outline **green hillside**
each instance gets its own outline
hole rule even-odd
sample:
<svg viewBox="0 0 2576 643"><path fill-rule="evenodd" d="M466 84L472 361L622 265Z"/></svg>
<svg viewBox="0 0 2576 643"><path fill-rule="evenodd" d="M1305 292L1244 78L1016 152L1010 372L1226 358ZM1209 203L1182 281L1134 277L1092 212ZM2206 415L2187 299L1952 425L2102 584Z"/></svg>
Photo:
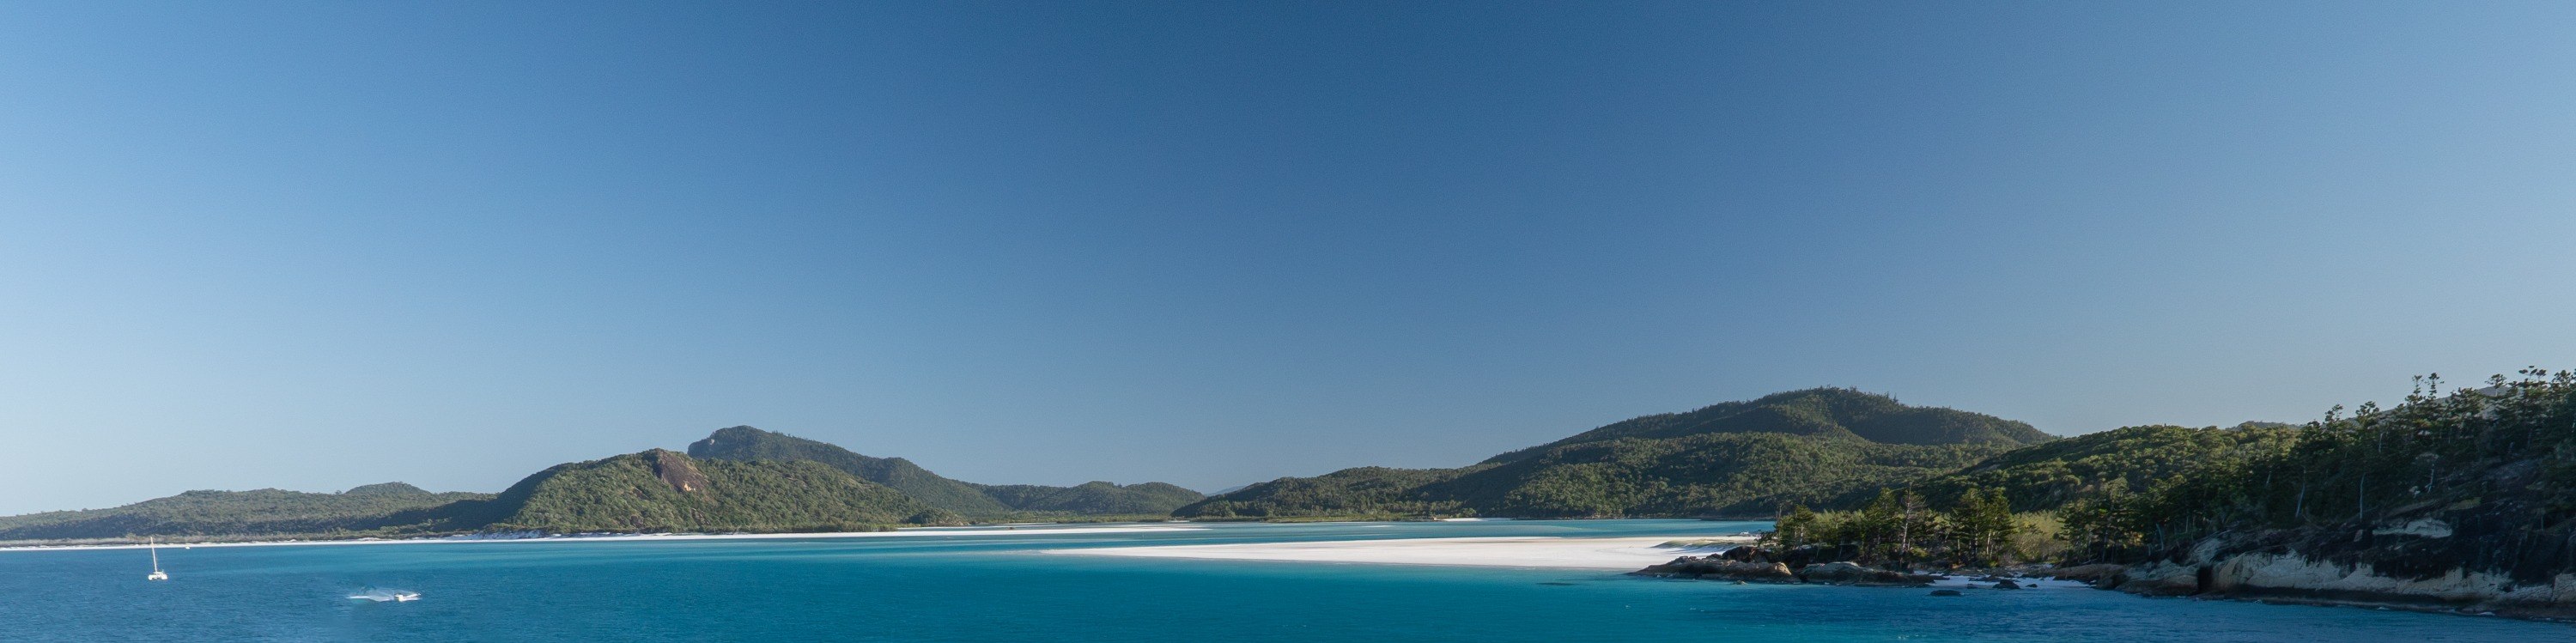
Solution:
<svg viewBox="0 0 2576 643"><path fill-rule="evenodd" d="M1731 516L1766 514L1783 503L1815 503L1863 496L1956 469L2005 451L2009 447L1993 442L1941 445L1882 444L1848 438L1768 433L1714 433L1667 439L1628 438L1558 447L1531 457L1477 470L1425 488L1424 493L1457 500L1484 513L1523 517Z"/></svg>
<svg viewBox="0 0 2576 643"><path fill-rule="evenodd" d="M690 456L705 459L798 461L817 462L899 490L930 505L971 517L991 518L1033 513L1066 513L1091 515L1164 514L1204 497L1199 493L1167 483L1151 482L1121 486L1106 482L1093 482L1071 487L1039 485L981 485L941 477L900 458L867 457L834 444L738 425L720 430L688 447Z"/></svg>
<svg viewBox="0 0 2576 643"><path fill-rule="evenodd" d="M707 438L688 445L688 455L701 459L801 461L816 462L847 472L860 478L896 489L931 506L967 516L988 516L1010 512L1014 508L996 500L970 484L940 476L901 458L881 458L862 455L836 445L763 430L748 426L737 426L717 430Z"/></svg>
<svg viewBox="0 0 2576 643"><path fill-rule="evenodd" d="M1906 406L1891 397L1843 388L1817 388L1771 394L1755 400L1723 403L1688 412L1650 415L1611 424L1546 444L1498 455L1485 462L1500 463L1531 457L1556 447L1622 438L1657 439L1716 433L1772 433L1829 437L1846 437L1887 444L1937 445L1983 443L2017 446L2056 439L2025 423L1941 407Z"/></svg>
<svg viewBox="0 0 2576 643"><path fill-rule="evenodd" d="M875 530L897 525L960 524L955 514L928 505L895 490L818 463L806 461L695 460L677 452L657 449L600 460L560 465L528 477L480 507L459 507L459 513L480 513L491 518L484 531L540 531L550 533L611 532L782 532Z"/></svg>
<svg viewBox="0 0 2576 643"><path fill-rule="evenodd" d="M1190 517L1264 517L1472 515L1523 517L1607 517L1742 515L1766 513L1781 503L1836 503L1952 471L2028 443L2046 443L2054 438L2021 423L1953 409L1905 406L1888 397L1845 389L1823 388L1775 394L1751 401L1720 404L1685 413L1646 416L1600 427L1563 440L1499 455L1471 467L1456 469L1355 468L1312 478L1289 478L1253 485L1175 510L1175 515Z"/></svg>
<svg viewBox="0 0 2576 643"><path fill-rule="evenodd" d="M1916 483L1915 488L1938 506L1951 504L1970 488L2003 491L2015 511L2052 510L2085 495L2143 490L2199 466L2242 459L2256 453L2273 451L2297 436L2291 425L2248 422L2231 428L2155 425L2120 428L2016 449L1978 463L1963 470ZM1860 503L1848 499L1826 505L1855 510Z"/></svg>
<svg viewBox="0 0 2576 643"><path fill-rule="evenodd" d="M2231 555L2287 551L2344 565L2369 564L2382 575L2422 579L2488 571L2543 588L2576 571L2576 480L2576 372L2535 370L2527 368L2516 381L2497 375L2482 387L2437 394L2438 378L2428 378L2404 402L2387 408L2367 403L2348 413L2340 406L2320 420L2286 431L2283 439L2256 442L2243 456L2213 460L2144 487L2083 494L2066 506L2067 527L2086 557L2116 562L2195 558L2215 563Z"/></svg>
<svg viewBox="0 0 2576 643"><path fill-rule="evenodd" d="M1119 485L1103 481L1094 481L1071 487L1039 485L973 485L978 489L1006 505L1023 512L1055 512L1097 515L1149 514L1162 515L1204 498L1200 493L1171 484L1156 482Z"/></svg>
<svg viewBox="0 0 2576 643"><path fill-rule="evenodd" d="M0 518L0 541L102 539L149 535L169 537L401 533L442 527L446 522L433 510L453 502L492 498L491 494L452 492L435 494L404 483L384 483L357 487L341 493L316 493L269 489L245 491L199 490L108 509L46 512Z"/></svg>
<svg viewBox="0 0 2576 643"><path fill-rule="evenodd" d="M1359 467L1306 478L1285 478L1256 484L1176 509L1172 515L1184 517L1232 518L1237 517L1279 518L1318 516L1380 516L1461 515L1468 513L1463 504L1453 499L1436 499L1422 492L1422 487L1454 478L1471 469L1402 469L1379 467Z"/></svg>

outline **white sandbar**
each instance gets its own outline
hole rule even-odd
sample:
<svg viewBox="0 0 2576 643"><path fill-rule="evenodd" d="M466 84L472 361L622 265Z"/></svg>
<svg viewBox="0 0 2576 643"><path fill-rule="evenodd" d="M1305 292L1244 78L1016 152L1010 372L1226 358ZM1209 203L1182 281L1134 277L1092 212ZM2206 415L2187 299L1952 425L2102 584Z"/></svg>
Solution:
<svg viewBox="0 0 2576 643"><path fill-rule="evenodd" d="M1730 543L1752 543L1753 537L1667 536L1657 537L1576 538L1566 537L1491 537L1400 539L1093 548L1045 550L1049 554L1233 560L1544 568L1630 570L1667 562L1678 556L1707 554L1722 550ZM1690 547L1661 546L1678 539L1707 543Z"/></svg>

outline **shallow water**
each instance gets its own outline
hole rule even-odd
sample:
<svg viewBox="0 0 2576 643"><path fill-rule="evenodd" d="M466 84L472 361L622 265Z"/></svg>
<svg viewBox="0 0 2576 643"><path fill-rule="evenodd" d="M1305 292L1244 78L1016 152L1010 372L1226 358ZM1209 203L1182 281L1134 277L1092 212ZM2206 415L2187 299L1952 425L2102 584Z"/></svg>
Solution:
<svg viewBox="0 0 2576 643"><path fill-rule="evenodd" d="M0 551L0 641L494 641L498 640L1273 641L1408 639L1502 641L2342 641L2576 641L2576 626L2403 612L2134 597L2086 589L2014 591L1970 590L1962 597L1930 597L1925 590L1753 585L1633 578L1615 572L1056 556L1030 553L1051 548L1419 537L1713 535L1757 529L1761 524L1639 520L1454 523L1196 524L1186 532L1051 534L1033 529L985 535L735 540L556 541L325 546L209 547L161 551L170 582L146 582L142 550ZM420 592L416 602L352 600L372 590Z"/></svg>

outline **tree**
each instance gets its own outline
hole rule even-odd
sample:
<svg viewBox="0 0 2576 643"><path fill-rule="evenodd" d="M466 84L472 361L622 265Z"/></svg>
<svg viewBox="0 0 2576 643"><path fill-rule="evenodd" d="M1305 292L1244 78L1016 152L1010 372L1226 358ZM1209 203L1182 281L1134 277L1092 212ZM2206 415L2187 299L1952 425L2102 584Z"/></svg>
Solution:
<svg viewBox="0 0 2576 643"><path fill-rule="evenodd" d="M1779 547L1787 549L1803 546L1816 540L1819 517L1815 512L1803 506L1793 505L1781 512L1780 518L1776 522L1772 537Z"/></svg>

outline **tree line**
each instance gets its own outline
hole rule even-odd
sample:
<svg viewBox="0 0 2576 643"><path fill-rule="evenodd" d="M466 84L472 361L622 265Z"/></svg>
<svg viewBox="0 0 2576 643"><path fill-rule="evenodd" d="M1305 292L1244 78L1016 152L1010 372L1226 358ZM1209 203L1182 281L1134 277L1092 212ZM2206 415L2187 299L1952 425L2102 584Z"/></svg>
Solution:
<svg viewBox="0 0 2576 643"><path fill-rule="evenodd" d="M1784 505L1769 543L1863 563L1982 565L2032 561L2132 563L2179 554L2205 539L2227 535L2292 546L2309 554L2395 551L2395 539L2439 533L2442 544L2422 566L2427 574L2450 568L2514 571L2518 577L2541 578L2576 569L2576 372L2529 368L2473 386L2446 389L2439 375L2423 376L2401 404L2335 408L2304 426L2248 425L2229 430L2139 427L2016 451L1956 474L1884 492L1857 510L1820 512ZM2011 488L1966 486L1978 481L2011 483ZM2035 508L2013 514L2015 497Z"/></svg>

